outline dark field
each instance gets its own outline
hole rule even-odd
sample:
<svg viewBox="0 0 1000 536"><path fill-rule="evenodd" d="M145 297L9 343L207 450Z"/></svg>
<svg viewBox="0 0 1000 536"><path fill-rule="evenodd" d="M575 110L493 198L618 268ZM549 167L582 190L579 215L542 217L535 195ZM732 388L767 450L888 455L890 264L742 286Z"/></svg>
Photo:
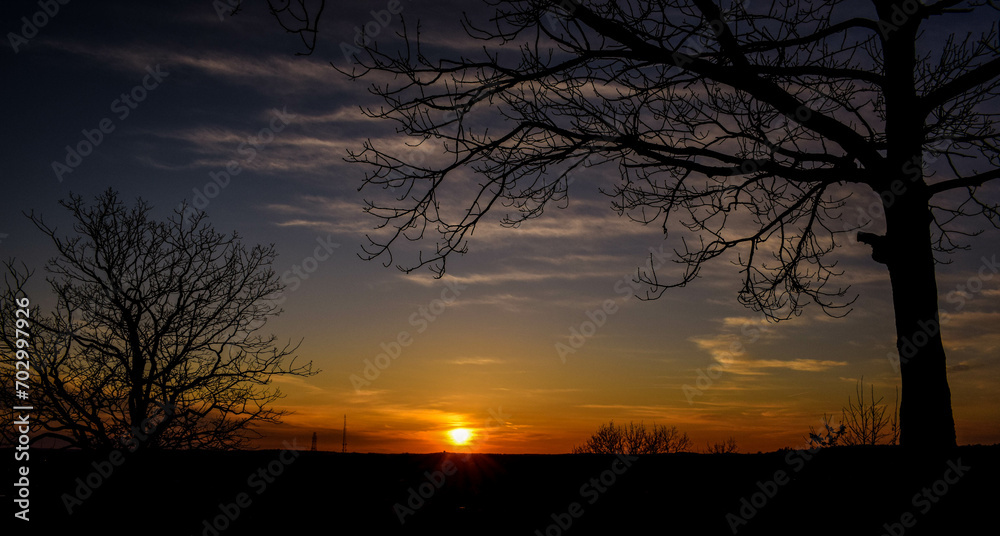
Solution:
<svg viewBox="0 0 1000 536"><path fill-rule="evenodd" d="M999 447L969 446L938 457L914 456L894 448L853 449L845 448L817 452L791 451L752 455L675 454L624 459L597 455L471 455L459 454L395 455L273 451L203 452L180 451L125 455L114 465L109 454L32 450L30 464L30 523L14 520L10 503L16 490L9 460L1 493L6 506L3 534L295 535L450 534L568 535L601 534L733 534L730 523L737 525L737 534L834 534L869 535L997 533ZM14 453L5 449L0 455L11 461ZM70 516L63 501L75 502ZM80 502L70 499L80 487Z"/></svg>

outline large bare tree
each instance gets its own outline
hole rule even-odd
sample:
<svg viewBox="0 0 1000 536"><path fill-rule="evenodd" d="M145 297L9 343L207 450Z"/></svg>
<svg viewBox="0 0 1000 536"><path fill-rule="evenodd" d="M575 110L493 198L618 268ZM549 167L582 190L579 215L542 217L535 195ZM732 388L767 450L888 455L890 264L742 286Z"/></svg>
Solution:
<svg viewBox="0 0 1000 536"><path fill-rule="evenodd" d="M51 439L55 444L83 448L236 448L257 436L256 425L277 422L284 413L270 405L283 395L269 383L278 375L313 375L311 364L296 365L291 344L277 345L275 336L261 334L267 319L281 312L270 298L283 289L273 268L274 246L245 247L237 234L219 234L208 225L205 213L179 210L164 222L150 218L151 206L140 200L130 209L109 189L90 206L78 195L61 203L73 217L73 234L64 236L34 213L30 219L54 245L57 255L47 263L49 300L31 292L30 269L12 260L6 261L2 305L7 312L28 297L33 306L25 330L20 334L6 317L0 328L3 354L25 347L17 339L29 341L26 358L31 371L24 399L12 399L16 392L6 389L1 393L5 410L29 403L35 408L32 419L44 430L32 436L34 440Z"/></svg>
<svg viewBox="0 0 1000 536"><path fill-rule="evenodd" d="M827 256L842 240L855 239L871 246L873 260L886 266L891 284L902 379L901 444L945 448L956 442L940 323L934 257L964 246L961 235L975 233L963 217L982 216L981 226L1000 226L996 202L983 197L987 182L1000 178L996 123L1000 68L996 3L983 0L764 1L656 0L587 1L485 0L486 6L461 20L468 46L455 45L455 38L425 40L411 26L398 32L405 44L396 51L367 40L345 72L355 79L370 79L385 105L365 111L371 116L393 120L416 143L438 144L449 159L416 159L421 153L367 143L349 158L370 168L364 183L369 189L390 188L395 198L371 201L367 208L391 233L369 244L371 258L389 255L401 239L434 240L434 247L402 269L428 266L440 276L450 255L467 251L468 237L489 210L516 210L503 221L514 226L566 198L571 175L582 165L609 163L618 167L620 181L606 190L615 209L645 223L657 223L677 241L676 259L685 268L670 281L652 272L642 277L656 295L694 280L706 262L724 255L735 257L743 268L740 302L779 321L814 303L833 316L846 313L852 297L830 281L841 273ZM852 191L879 195L865 218L845 219L841 209ZM453 205L474 179L478 192L459 207Z"/></svg>

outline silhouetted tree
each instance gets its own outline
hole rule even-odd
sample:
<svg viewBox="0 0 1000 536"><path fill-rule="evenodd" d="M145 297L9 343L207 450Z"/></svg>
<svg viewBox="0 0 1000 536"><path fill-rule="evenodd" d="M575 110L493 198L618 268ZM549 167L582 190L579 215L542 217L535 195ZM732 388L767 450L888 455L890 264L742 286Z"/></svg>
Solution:
<svg viewBox="0 0 1000 536"><path fill-rule="evenodd" d="M46 430L33 439L54 438L76 448L236 448L257 436L255 425L278 422L284 413L269 406L283 395L268 383L278 375L312 376L312 364L294 366L293 345L275 346L275 336L260 334L266 319L281 312L269 298L283 289L271 265L275 256L273 246L245 247L236 233L227 236L213 231L203 213L185 214L182 208L164 222L150 219L150 206L140 200L129 210L110 189L88 207L79 195L60 202L73 215L75 236L62 236L32 212L30 219L53 243L58 254L46 266L53 301L31 295L29 356L32 369L29 394L36 419ZM2 305L5 317L25 295L31 271L11 259L7 262ZM0 328L5 364L12 364L16 338L13 324L5 319ZM9 408L13 391L3 390L4 406ZM52 307L47 314L37 303Z"/></svg>
<svg viewBox="0 0 1000 536"><path fill-rule="evenodd" d="M691 442L686 433L681 434L675 427L667 427L663 425L653 425L652 429L647 429L643 423L635 424L631 422L627 425L616 425L611 420L609 423L600 425L598 429L584 445L573 449L573 453L616 454L625 454L629 455L683 452L690 449Z"/></svg>
<svg viewBox="0 0 1000 536"><path fill-rule="evenodd" d="M964 247L954 240L970 231L959 217L983 215L990 226L1000 226L998 204L980 198L983 185L1000 177L996 101L1000 88L996 2L948 0L753 2L698 0L554 1L485 0L490 12L480 23L468 16L461 22L473 45L448 57L434 57L443 45L421 46L419 33L401 32L406 44L398 53L367 44L349 76L374 79L372 89L386 104L365 113L392 120L417 143L438 143L449 159L428 161L368 142L349 159L372 167L364 186L391 190L397 196L391 201L370 201L367 210L393 232L370 245L370 258L388 255L399 239L422 240L428 230L438 236L429 254L400 267L408 271L426 265L441 276L450 254L467 252L469 236L487 212L503 205L516 212L501 220L512 227L567 199L569 175L583 165L617 163L621 181L606 191L615 209L643 223L657 223L676 240L676 259L685 269L675 279L662 281L655 272L639 274L653 296L695 280L704 264L729 252L742 267L741 303L777 320L788 318L813 301L830 315L847 314L847 288L828 285L840 273L826 256L845 233L872 247L872 259L886 266L892 290L903 390L900 412L900 443L924 447L953 447L955 435L938 312L935 254ZM851 223L840 211L848 194L857 191L880 196L865 214ZM479 182L471 197L464 195L471 176Z"/></svg>
<svg viewBox="0 0 1000 536"><path fill-rule="evenodd" d="M734 437L731 436L726 440L709 444L707 446L706 452L710 454L729 454L738 452L738 447L737 442Z"/></svg>
<svg viewBox="0 0 1000 536"><path fill-rule="evenodd" d="M882 403L885 397L875 398L874 386L871 386L869 398L866 402L862 377L856 386L856 400L849 396L848 405L842 408L841 423L834 428L828 416L824 416L824 430L816 431L810 427L809 442L817 447L868 445L888 444L895 445L899 439L898 412L898 388L897 393L896 404L892 413L887 413L888 407Z"/></svg>
<svg viewBox="0 0 1000 536"><path fill-rule="evenodd" d="M888 407L883 403L884 397L875 398L874 386L871 386L869 398L866 402L862 378L856 386L856 401L849 396L848 405L842 409L842 422L845 431L839 439L839 444L846 445L869 445L886 444L895 445L899 438L898 417L897 419L898 403L892 413L887 413Z"/></svg>

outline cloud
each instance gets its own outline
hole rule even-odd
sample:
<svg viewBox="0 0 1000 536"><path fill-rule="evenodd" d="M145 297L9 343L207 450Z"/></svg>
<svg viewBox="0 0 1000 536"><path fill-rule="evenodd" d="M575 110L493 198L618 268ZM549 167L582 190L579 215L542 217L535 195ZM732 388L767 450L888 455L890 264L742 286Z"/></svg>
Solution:
<svg viewBox="0 0 1000 536"><path fill-rule="evenodd" d="M504 364L506 361L498 359L483 357L463 357L448 361L449 364L460 365L472 365L476 366Z"/></svg>
<svg viewBox="0 0 1000 536"><path fill-rule="evenodd" d="M251 87L256 91L268 94L288 95L294 93L311 93L317 90L329 91L335 88L348 88L350 83L346 78L338 74L329 64L318 60L274 53L253 55L219 49L191 51L173 48L135 45L122 46L100 45L74 41L50 40L47 45L58 50L82 57L106 67L126 73L143 73L147 66L159 64L167 73L186 68L195 70L218 80Z"/></svg>
<svg viewBox="0 0 1000 536"><path fill-rule="evenodd" d="M971 311L967 310L956 313L948 313L942 314L942 329L944 346L948 352L971 352L984 355L995 355L1000 348L1000 334L996 330L996 326L1000 324L1000 312L992 311Z"/></svg>
<svg viewBox="0 0 1000 536"><path fill-rule="evenodd" d="M373 123L385 123L384 119L373 117L363 113L358 106L341 106L329 112L309 115L303 115L298 122L305 124L332 125L341 125L344 123L356 122Z"/></svg>
<svg viewBox="0 0 1000 536"><path fill-rule="evenodd" d="M307 392L313 394L324 393L325 389L313 384L307 379L299 376L279 375L273 375L270 379L271 382L281 385L287 385L289 389L294 389L297 393Z"/></svg>
<svg viewBox="0 0 1000 536"><path fill-rule="evenodd" d="M947 370L949 374L953 373L964 372L975 369L981 368L983 365L980 363L972 361L961 361L959 363L947 366Z"/></svg>
<svg viewBox="0 0 1000 536"><path fill-rule="evenodd" d="M498 285L512 283L534 283L555 280L573 280L593 278L608 278L618 275L614 272L606 271L584 271L568 273L560 270L548 271L537 271L511 269L502 271L473 273L469 275L450 275L445 277L459 284L474 285ZM441 285L439 281L431 275L422 274L409 274L400 276L403 280L428 287Z"/></svg>
<svg viewBox="0 0 1000 536"><path fill-rule="evenodd" d="M740 361L739 365L748 368L786 368L791 370L811 372L822 372L834 367L847 365L848 363L844 361L822 360L800 358L788 361L782 360L768 360L764 359L746 360Z"/></svg>
<svg viewBox="0 0 1000 536"><path fill-rule="evenodd" d="M349 222L332 222L324 220L291 219L275 223L281 227L302 227L328 233L363 233L370 229L359 222L353 224Z"/></svg>
<svg viewBox="0 0 1000 536"><path fill-rule="evenodd" d="M790 360L770 359L759 359L746 356L746 344L752 344L747 340L741 341L736 337L729 334L714 338L703 338L695 337L688 340L693 342L702 350L708 352L721 367L724 372L748 376L767 374L760 369L785 369L804 372L822 372L834 367L844 366L849 363L842 361L824 360L805 358L799 358Z"/></svg>
<svg viewBox="0 0 1000 536"><path fill-rule="evenodd" d="M539 298L523 295L517 295L510 293L499 293L473 298L468 298L457 301L453 306L460 307L493 306L505 311L513 313L521 312L525 306L536 302Z"/></svg>
<svg viewBox="0 0 1000 536"><path fill-rule="evenodd" d="M262 120L259 124L248 128L221 126L202 127L170 131L166 129L148 133L160 138L182 143L180 149L190 157L189 161L182 165L168 166L174 170L191 169L215 169L221 171L232 164L238 164L240 171L247 169L270 174L282 174L282 179L295 178L294 174L313 175L324 173L343 165L342 157L344 148L333 141L327 141L293 132L286 127L282 132L265 131L269 124L268 120ZM293 117L290 122L293 126L297 119Z"/></svg>

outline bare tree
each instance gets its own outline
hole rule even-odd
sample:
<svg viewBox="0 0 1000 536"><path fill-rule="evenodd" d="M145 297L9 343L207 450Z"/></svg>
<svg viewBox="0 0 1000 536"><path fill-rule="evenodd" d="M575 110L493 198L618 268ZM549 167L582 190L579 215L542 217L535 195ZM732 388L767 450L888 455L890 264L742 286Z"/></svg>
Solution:
<svg viewBox="0 0 1000 536"><path fill-rule="evenodd" d="M898 409L898 387L896 391L896 401L893 413L887 413L888 407L882 403L885 397L875 398L874 386L871 386L869 398L865 400L862 377L856 387L857 401L849 396L848 405L842 408L841 424L834 426L829 415L824 415L823 428L818 431L810 427L810 432L807 439L813 447L821 448L837 446L876 445L881 444L896 445L899 440Z"/></svg>
<svg viewBox="0 0 1000 536"><path fill-rule="evenodd" d="M853 300L847 288L831 284L840 272L827 257L847 235L871 246L873 260L886 266L892 291L904 397L900 409L901 444L933 448L955 446L955 431L940 328L934 256L963 247L962 236L973 233L963 216L983 217L983 225L1000 226L998 204L983 197L983 185L1000 177L996 101L1000 88L996 2L980 0L901 0L782 2L687 0L560 1L486 0L488 15L461 21L473 48L438 58L404 27L405 46L395 53L367 44L349 76L375 80L372 89L386 104L365 113L392 120L417 143L437 143L450 158L425 162L368 141L348 159L370 167L364 186L397 193L393 199L369 201L367 208L390 233L370 243L370 258L389 257L400 238L434 241L428 253L399 268L409 271L425 265L441 275L451 254L467 252L469 236L488 211L508 208L503 223L514 226L567 199L569 175L583 165L617 164L620 181L605 190L616 210L644 224L658 223L673 242L681 272L667 281L654 272L638 274L650 287L648 298L695 280L705 263L726 254L741 266L740 302L776 320L786 319L813 302L830 315L846 315ZM861 220L848 221L840 210L854 191L880 197ZM452 205L467 185L469 175L478 181L478 191L463 205Z"/></svg>
<svg viewBox="0 0 1000 536"><path fill-rule="evenodd" d="M849 396L848 405L842 409L842 418L843 434L838 438L838 443L842 445L869 445L886 444L895 445L899 438L898 415L898 388L897 392L897 403L892 413L887 413L888 406L883 404L884 396L875 397L874 386L871 386L869 398L866 402L862 378L856 386L856 401Z"/></svg>
<svg viewBox="0 0 1000 536"><path fill-rule="evenodd" d="M708 454L729 454L738 452L738 448L737 441L732 436L722 442L709 443L706 450Z"/></svg>
<svg viewBox="0 0 1000 536"><path fill-rule="evenodd" d="M599 425L598 429L587 441L584 445L573 447L573 453L579 454L584 453L603 454L620 453L624 452L624 440L621 428L615 426L613 420L608 423Z"/></svg>
<svg viewBox="0 0 1000 536"><path fill-rule="evenodd" d="M652 429L647 429L643 423L636 424L631 422L627 425L616 425L611 420L609 423L600 425L597 430L583 446L574 447L573 453L614 454L622 454L631 455L685 452L691 448L691 442L686 433L681 433L674 427L667 427L663 425L653 425Z"/></svg>
<svg viewBox="0 0 1000 536"><path fill-rule="evenodd" d="M27 392L45 432L33 439L50 438L69 446L84 448L236 448L258 436L256 425L279 422L285 412L269 406L283 395L269 384L276 375L308 376L314 374L311 363L296 367L293 344L276 345L276 336L260 333L267 319L281 312L269 298L283 289L271 265L275 256L273 246L244 247L238 235L217 234L207 223L204 213L185 215L183 207L165 222L150 219L150 206L140 200L129 210L110 189L89 206L77 195L60 202L73 215L75 236L61 236L39 216L30 214L31 221L52 241L58 254L46 266L53 302L47 314L38 304L47 301L31 295L29 360L32 368L31 387ZM31 271L12 260L7 261L2 301L3 312L13 311L15 300L25 298ZM4 351L14 353L18 336L6 319L0 327ZM5 389L5 399L15 394Z"/></svg>

